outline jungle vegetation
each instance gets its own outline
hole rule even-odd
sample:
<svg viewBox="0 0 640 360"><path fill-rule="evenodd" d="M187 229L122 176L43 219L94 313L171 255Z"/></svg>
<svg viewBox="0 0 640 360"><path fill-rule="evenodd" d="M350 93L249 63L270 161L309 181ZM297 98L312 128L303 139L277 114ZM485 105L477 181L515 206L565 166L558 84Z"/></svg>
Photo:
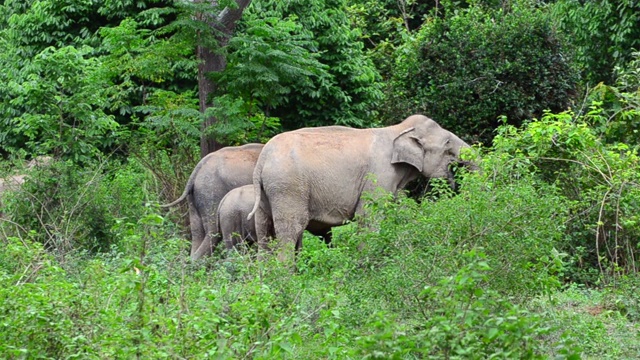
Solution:
<svg viewBox="0 0 640 360"><path fill-rule="evenodd" d="M348 0L198 0L3 0L0 9L0 179L25 174L24 183L0 193L0 359L214 358L219 359L639 359L640 355L640 6L635 0ZM280 132L311 126L340 125L363 128L394 124L414 113L426 114L474 146L473 156L481 171L458 171L456 192L439 179L415 185L398 196L370 194L366 215L334 230L333 248L307 233L295 273L273 259L255 260L255 250L217 253L203 261L190 261L186 206L169 210L158 207L180 196L190 172L202 156L221 147L267 140ZM31 160L53 158L41 166L28 166Z"/></svg>

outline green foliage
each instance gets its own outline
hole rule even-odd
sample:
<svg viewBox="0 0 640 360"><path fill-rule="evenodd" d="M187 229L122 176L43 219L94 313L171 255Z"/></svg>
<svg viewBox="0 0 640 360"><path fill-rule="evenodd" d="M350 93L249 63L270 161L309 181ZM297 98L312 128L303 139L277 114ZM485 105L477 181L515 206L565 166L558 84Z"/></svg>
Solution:
<svg viewBox="0 0 640 360"><path fill-rule="evenodd" d="M395 62L397 68L392 93L388 99L385 114L392 115L386 122L392 122L395 116L422 112L437 120L446 128L463 137L489 142L492 137L500 115L507 115L511 124L519 124L525 119L541 114L544 109L559 111L565 110L576 90L577 73L550 16L543 11L524 4L516 3L510 11L489 9L478 6L450 13L445 19L432 19L424 24L413 40L398 49Z"/></svg>
<svg viewBox="0 0 640 360"><path fill-rule="evenodd" d="M29 0L27 1L5 1L1 9L7 27L3 34L14 44L19 47L19 56L29 59L48 47L62 48L66 46L79 45L88 40L102 23L95 16L96 2L90 1L63 1Z"/></svg>
<svg viewBox="0 0 640 360"><path fill-rule="evenodd" d="M197 63L194 59L193 49L194 43L188 41L180 34L173 34L169 25L156 30L151 30L143 26L144 24L129 18L124 20L116 27L105 27L100 30L101 41L100 49L103 54L100 58L103 64L101 75L112 84L107 95L110 102L109 109L122 115L127 115L133 113L136 105L145 105L147 101L146 97L158 90L178 92L178 97L183 92L191 90L188 85L193 86ZM188 84L186 88L181 82L185 80Z"/></svg>
<svg viewBox="0 0 640 360"><path fill-rule="evenodd" d="M315 84L328 82L327 66L318 61L319 54L308 51L318 46L311 40L312 35L308 30L304 31L301 25L297 23L295 17L280 19L275 17L269 18L263 13L259 15L250 11L243 19L243 35L232 38L229 43L230 54L227 58L228 64L227 69L216 78L217 82L223 84L222 93L236 94L257 101L256 106L260 106L268 110L288 102L288 96L294 89L312 98L318 98L319 92Z"/></svg>
<svg viewBox="0 0 640 360"><path fill-rule="evenodd" d="M600 84L593 88L588 99L595 105L597 110L586 114L587 121L594 127L601 138L608 143L623 142L629 144L639 143L640 138L640 54L636 52L633 59L623 68L618 68L618 77L615 86Z"/></svg>
<svg viewBox="0 0 640 360"><path fill-rule="evenodd" d="M193 357L206 356L226 359L246 357L261 358L328 359L353 358L404 358L411 355L438 359L447 354L454 358L509 358L509 355L533 359L552 352L560 358L574 358L577 350L565 339L546 341L546 335L554 332L540 317L526 312L504 300L491 290L482 290L488 268L481 254L474 251L464 256L462 269L421 291L420 298L421 309L415 308L414 320L398 318L382 310L360 314L365 321L353 324L345 314L353 313L350 288L359 281L355 273L294 275L275 261L255 262L240 256L209 263L210 270L189 265L183 250L186 244L167 237L167 223L151 211L117 231L123 246L96 257L68 257L63 267L36 244L16 238L4 239L0 252L0 311L3 316L0 351L4 357L21 356L29 358L72 357L127 358Z"/></svg>
<svg viewBox="0 0 640 360"><path fill-rule="evenodd" d="M638 326L637 322L625 315L624 303L631 303L637 300L637 293L625 292L632 289L631 287L626 290L607 289L599 290L573 284L550 298L539 299L531 304L532 311L543 312L543 316L551 326L560 326L570 335L580 339L579 343L583 351L583 358L590 359L629 359L636 358L640 352L640 342L637 336ZM639 282L636 276L633 281L628 281L628 285Z"/></svg>
<svg viewBox="0 0 640 360"><path fill-rule="evenodd" d="M424 312L434 314L424 328L428 329L424 336L428 344L425 348L432 358L464 358L481 359L485 358L508 359L516 358L523 359L541 359L547 356L547 347L541 342L532 342L531 339L539 339L552 331L542 319L510 303L493 291L484 289L491 269L483 253L472 250L464 255L469 258L456 274L442 279L434 286L426 286L420 295ZM576 358L580 350L564 339L556 349L560 358Z"/></svg>
<svg viewBox="0 0 640 360"><path fill-rule="evenodd" d="M28 176L25 183L16 191L10 194L3 194L4 215L11 221L0 223L6 234L30 239L40 243L62 256L78 250L93 252L107 250L118 241L112 229L116 222L138 217L144 208L143 204L149 200L149 190L140 186L146 176L137 163L125 164L120 170L115 163L111 172L105 172L104 164L80 167L70 162L58 162L35 171Z"/></svg>
<svg viewBox="0 0 640 360"><path fill-rule="evenodd" d="M176 228L147 205L154 183L134 161L78 187L87 192L107 195L77 199L67 191L63 201L86 205L102 204L114 218L92 219L90 213L59 206L69 216L42 222L72 229L82 220L108 223L111 246L97 254L75 251L53 251L54 259L35 241L41 228L0 238L0 282L1 314L15 314L2 323L1 356L122 358L197 357L204 353L217 358L275 358L314 359L431 357L486 358L540 358L546 356L569 358L578 352L545 318L516 306L555 289L562 263L553 248L561 229L563 206L552 189L525 176L526 169L497 177L487 166L483 173L460 179L461 191L456 197L439 186L439 201L424 200L420 205L405 197L394 203L383 194L372 199L367 209L366 228L356 223L334 230L334 248L327 248L318 237L306 236L298 261L299 274L293 274L272 256L257 262L248 255L233 254L223 259L214 257L192 265L188 259L188 243L172 236ZM36 176L24 187L27 191L41 177ZM69 245L75 249L87 248L79 241ZM68 184L64 176L57 175L57 183ZM514 185L509 180L514 176L522 179ZM73 168L79 180L83 178L77 168ZM490 163L496 168L499 158Z"/></svg>
<svg viewBox="0 0 640 360"><path fill-rule="evenodd" d="M0 24L7 24L7 29L2 33L14 44L20 48L18 54L26 60L48 47L61 48L67 46L91 45L95 40L95 34L99 28L118 22L127 17L136 17L150 25L158 25L165 21L164 17L158 16L157 9L171 5L172 1L162 0L137 1L129 0L115 0L105 1L83 0L31 0L23 1L7 0L0 8Z"/></svg>
<svg viewBox="0 0 640 360"><path fill-rule="evenodd" d="M243 20L243 32L229 41L228 67L221 73L213 74L221 95L214 100L215 106L212 110L218 121L211 130L218 140L228 144L236 144L242 141L264 141L274 135L279 123L278 119L267 116L271 110L289 102L292 91L318 99L320 91L317 87L330 82L330 77L326 66L318 62L318 54L308 50L315 48L311 33L304 30L294 17L279 19L263 13L248 12ZM236 139L228 139L232 135Z"/></svg>
<svg viewBox="0 0 640 360"><path fill-rule="evenodd" d="M535 294L552 292L559 284L557 276L562 272L562 255L555 250L563 234L563 223L567 213L566 205L554 188L536 182L521 174L518 182L505 181L493 175L498 169L491 167L484 169L486 178L474 176L466 180L459 195L451 197L441 196L437 202L424 201L419 205L409 198L394 203L383 197L368 206L370 214L363 221L376 232L365 231L351 235L350 243L362 243L362 250L352 255L360 259L361 265L372 273L371 282L363 283L362 291L374 298L383 299L392 305L392 311L400 313L415 306L414 302L424 285L435 279L453 274L460 266L460 255L469 250L481 246L487 254L491 281L484 286L522 300ZM388 283L403 284L396 288L387 287ZM406 278L403 274L423 274Z"/></svg>
<svg viewBox="0 0 640 360"><path fill-rule="evenodd" d="M14 236L2 241L2 253L0 257L0 316L4 319L0 325L0 354L7 358L30 358L34 359L57 358L69 356L81 356L88 344L88 339L77 329L73 319L84 314L75 312L80 308L68 306L79 299L79 285L66 281L64 272L53 259L39 244L22 241Z"/></svg>
<svg viewBox="0 0 640 360"><path fill-rule="evenodd" d="M182 17L192 9L181 9L177 20L156 29L149 29L145 22L127 18L116 27L100 29L103 54L100 58L102 62L101 75L110 85L105 92L109 108L126 127L122 134L123 151L133 155L156 176L162 184L163 199L172 199L181 193L194 164L198 161L196 153L197 141L201 134L200 127L203 115L199 111L197 95L194 90L197 66L194 53L195 45L192 25L199 23L192 20L186 21ZM181 23L185 29L178 28Z"/></svg>
<svg viewBox="0 0 640 360"><path fill-rule="evenodd" d="M365 359L401 359L411 356L432 359L450 358L455 359L542 359L548 356L547 344L542 341L530 341L534 339L541 339L553 330L544 324L544 320L510 303L491 290L484 290L483 285L487 280L487 273L490 269L482 254L473 250L466 254L467 262L456 274L442 279L436 285L426 286L420 294L421 310L425 316L414 332L397 325L389 315L380 313L372 320L373 333L360 336L356 339L359 348L355 354ZM555 345L558 358L578 359L579 350L565 338Z"/></svg>
<svg viewBox="0 0 640 360"><path fill-rule="evenodd" d="M193 86L196 65L193 59L193 42L174 34L166 27L160 27L175 11L159 8L144 10L149 5L144 2L108 2L101 5L94 2L72 2L68 4L46 1L33 1L32 8L22 8L11 2L2 8L9 21L9 27L0 32L0 40L7 50L0 54L0 64L5 70L0 77L7 86L0 90L0 113L3 119L0 124L1 151L11 153L22 151L38 154L46 153L81 163L94 159L102 152L110 152L118 145L129 144L131 139L123 136L137 130L131 115L162 113L169 109L154 107L138 108L139 104L154 106L155 92L167 88L160 96L167 98L166 92L175 92L174 97L195 96L184 89ZM103 16L114 22L119 21L118 15L136 15L137 20L127 19L118 26L98 28L98 24L107 25L108 21ZM60 34L65 32L74 24L79 26L80 34L70 32L67 37ZM30 31L19 31L41 21L42 29L34 25ZM81 28L78 24L85 24L88 28ZM33 28L42 31L33 33ZM150 96L152 103L146 103Z"/></svg>
<svg viewBox="0 0 640 360"><path fill-rule="evenodd" d="M1 92L6 100L0 103L0 112L4 119L0 133L4 151L22 148L33 154L51 154L81 163L88 161L104 149L115 144L118 125L113 118L104 112L105 99L100 96L105 85L97 75L99 63L96 59L86 56L93 50L89 48L76 49L70 46L58 49L48 48L37 54L29 64L24 66L14 78L9 79Z"/></svg>
<svg viewBox="0 0 640 360"><path fill-rule="evenodd" d="M632 57L631 49L639 50L640 44L640 5L635 0L612 0L592 1L562 0L553 4L553 13L559 28L566 34L570 34L572 43L577 48L577 58L586 81L593 85L602 82L609 84L613 83L615 76L615 68L624 66Z"/></svg>
<svg viewBox="0 0 640 360"><path fill-rule="evenodd" d="M327 70L320 72L322 68L315 67L314 72L315 76L310 79L295 79L297 84L305 85L299 90L295 87L291 87L291 91L279 105L269 111L267 115L278 117L285 129L293 129L301 127L339 124L359 127L370 126L377 123L377 106L382 99L381 86L378 73L373 64L365 55L363 45L359 40L358 30L352 27L347 14L347 6L344 0L325 1L311 0L282 1L261 0L252 2L245 12L244 18L248 19L249 23L240 22L238 37L243 39L243 29L258 29L254 25L262 23L257 19L276 18L286 23L290 31L300 25L303 37L294 37L290 41L306 40L301 43L294 43L296 49L303 47L308 54L298 60L308 63L315 58ZM251 35L260 38L268 34L258 32ZM287 76L293 75L292 69L285 68ZM245 42L239 39L239 43Z"/></svg>
<svg viewBox="0 0 640 360"><path fill-rule="evenodd" d="M558 114L547 113L542 119L529 122L520 130L510 126L501 127L494 141L496 152L514 163L529 167L548 182L559 184L564 195L573 202L571 209L572 215L567 225L567 241L562 248L570 254L573 263L571 269L572 279L589 282L596 280L590 277L584 278L595 268L602 274L637 273L638 242L639 237L638 214L640 201L638 149L621 143L607 144L601 140L598 125L605 129L599 106L593 105L588 113L583 116L577 115L569 111Z"/></svg>
<svg viewBox="0 0 640 360"><path fill-rule="evenodd" d="M240 145L252 142L265 143L273 136L281 130L280 119L273 117L268 117L258 108L240 98L236 98L229 95L224 95L216 98L214 107L208 108L204 115L212 114L216 117L217 122L207 129L207 133L212 134L215 138L224 143L230 145Z"/></svg>
<svg viewBox="0 0 640 360"><path fill-rule="evenodd" d="M130 132L142 137L135 142L141 145L146 143L158 148L168 147L173 150L174 155L180 155L181 152L188 151L190 142L199 137L200 129L201 114L198 109L198 101L192 92L177 93L172 91L157 89L148 95L146 103L135 108L135 110L143 114L144 118L133 123L135 131Z"/></svg>
<svg viewBox="0 0 640 360"><path fill-rule="evenodd" d="M563 1L551 6L555 16L569 10L560 29L579 28L575 40L586 39L583 25L599 31L593 44L577 44L579 58L590 77L616 65L616 84L599 85L587 95L587 108L564 112L578 79L572 61L545 7L498 1L440 2L344 0L253 1L225 49L217 44L218 29L200 21L235 1L208 2L31 0L2 2L0 13L0 152L16 159L54 153L59 159L51 166L28 172L25 185L3 195L0 229L0 358L290 358L294 359L397 358L579 358L578 339L586 357L634 358L640 346L629 334L637 329L640 311L636 295L640 233L637 148L638 136L638 59L625 51L635 44L637 15L631 2L592 4ZM306 233L295 275L269 255L257 261L254 254L227 253L192 264L176 224L156 212L156 198L176 198L197 159L201 118L213 115L220 121L212 131L218 140L231 144L266 140L280 130L315 125L376 126L422 110L450 129L485 141L505 113L511 125L542 113L541 120L526 121L521 129L507 124L498 129L493 148L477 160L482 171L459 175L459 189L454 193L445 181L432 180L421 202L377 192L369 196L364 217L334 231L334 248ZM217 76L216 105L201 115L196 96L196 44L227 53L227 70ZM604 291L559 289L563 280L608 284ZM379 72L389 79L385 106ZM116 156L102 163L95 161L114 149Z"/></svg>
<svg viewBox="0 0 640 360"><path fill-rule="evenodd" d="M636 51L631 54L631 59L628 63L621 67L616 68L617 79L616 83L619 88L623 91L632 92L640 90L640 51Z"/></svg>
<svg viewBox="0 0 640 360"><path fill-rule="evenodd" d="M407 0L398 1L394 0L385 0L381 1L373 0L360 0L351 2L349 9L350 14L360 30L368 48L373 48L390 44L399 45L402 41L402 36L398 36L405 32L413 32L421 26L425 18L433 10L438 8L439 2Z"/></svg>

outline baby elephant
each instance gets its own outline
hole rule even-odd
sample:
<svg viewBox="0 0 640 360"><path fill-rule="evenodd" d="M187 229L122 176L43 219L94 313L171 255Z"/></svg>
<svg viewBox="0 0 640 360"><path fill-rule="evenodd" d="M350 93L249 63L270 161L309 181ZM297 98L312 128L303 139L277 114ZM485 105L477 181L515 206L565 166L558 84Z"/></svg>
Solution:
<svg viewBox="0 0 640 360"><path fill-rule="evenodd" d="M257 241L256 228L254 218L247 220L248 215L251 211L255 200L254 185L245 185L231 190L224 196L220 202L216 213L219 237L221 236L228 251L245 241L250 245ZM322 237L327 246L331 246L331 228L314 228L311 224L306 228L314 235ZM274 236L274 230L272 227L268 232L267 236Z"/></svg>
<svg viewBox="0 0 640 360"><path fill-rule="evenodd" d="M247 216L252 209L255 198L253 185L245 185L231 190L224 196L220 202L216 213L218 226L218 232L221 236L227 250L230 250L246 240L248 244L252 244L257 240L255 223L253 219L247 221Z"/></svg>

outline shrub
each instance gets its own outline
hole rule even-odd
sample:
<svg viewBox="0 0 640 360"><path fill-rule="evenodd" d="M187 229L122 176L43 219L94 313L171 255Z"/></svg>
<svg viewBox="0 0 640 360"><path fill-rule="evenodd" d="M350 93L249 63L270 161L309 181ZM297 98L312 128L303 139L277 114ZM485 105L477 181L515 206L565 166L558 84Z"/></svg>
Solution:
<svg viewBox="0 0 640 360"><path fill-rule="evenodd" d="M572 264L569 275L572 280L583 282L594 282L593 270L601 274L637 273L640 231L638 215L640 209L639 160L637 148L621 143L606 143L600 138L599 128L591 125L594 119L604 121L601 116L602 109L595 103L585 115L575 114L570 111L557 114L547 113L539 120L529 121L521 130L511 126L503 126L494 140L496 156L503 157L512 163L527 167L549 183L554 183L571 202L571 213L566 230L567 237L561 248L569 254Z"/></svg>
<svg viewBox="0 0 640 360"><path fill-rule="evenodd" d="M437 120L446 128L461 136L489 143L493 135L493 131L499 124L499 116L507 115L510 123L516 125L529 118L541 115L544 110L562 111L568 106L576 90L578 74L559 34L555 29L549 15L542 10L522 4L515 4L510 11L485 9L479 5L453 12L444 19L431 19L425 23L413 40L398 49L396 59L397 69L393 86L394 94L388 101L392 121L398 114L422 112Z"/></svg>
<svg viewBox="0 0 640 360"><path fill-rule="evenodd" d="M543 359L552 354L549 350L553 345L556 358L577 359L580 352L569 337L563 336L555 343L545 340L547 335L556 330L549 327L543 319L522 309L506 300L496 292L486 288L491 269L484 254L473 249L461 256L461 268L452 275L444 277L435 284L424 286L417 298L417 310L423 316L411 326L397 321L396 317L383 312L376 313L370 320L369 325L363 329L365 333L356 337L356 346L351 353L356 357L368 359L400 359L411 357L434 359L450 358L459 359L514 359Z"/></svg>
<svg viewBox="0 0 640 360"><path fill-rule="evenodd" d="M623 68L618 68L618 78L615 85L599 84L592 89L588 99L590 103L595 105L597 110L585 114L585 120L591 125L602 140L607 143L623 142L629 144L634 144L640 142L640 92L640 52L634 52L634 58Z"/></svg>
<svg viewBox="0 0 640 360"><path fill-rule="evenodd" d="M602 82L612 84L615 78L615 67L621 67L633 57L630 49L637 49L640 45L640 5L634 0L604 0L595 2L572 0L562 0L556 2L551 6L552 12L561 31L570 34L572 43L577 49L577 58L586 81L593 85Z"/></svg>
<svg viewBox="0 0 640 360"><path fill-rule="evenodd" d="M144 212L144 203L153 200L152 192L147 190L144 185L147 175L136 162L132 162L124 165L103 163L81 167L69 161L56 161L51 166L43 167L30 174L23 185L15 192L5 196L4 213L10 220L0 224L11 234L23 238L27 237L42 244L48 249L56 250L59 255L63 255L71 251L78 250L93 252L105 251L118 242L112 230L117 218L124 222L139 218Z"/></svg>
<svg viewBox="0 0 640 360"><path fill-rule="evenodd" d="M222 359L253 358L330 359L354 358L455 357L536 358L549 353L564 358L577 352L564 338L550 341L548 325L537 316L524 311L488 287L492 270L488 260L479 250L461 251L450 259L461 269L453 269L449 275L429 277L430 283L421 282L411 307L397 313L391 306L378 307L378 300L362 288L372 284L377 272L357 266L363 259L351 256L345 237L351 229L338 229L336 249L327 249L321 241L310 237L301 262L310 262L297 276L273 258L257 262L241 255L190 265L184 242L170 236L171 227L149 207L143 216L117 228L115 232L119 245L108 252L89 256L71 254L63 267L38 244L14 238L4 240L0 252L0 309L4 320L0 325L0 356L36 358L176 358L213 357ZM386 286L400 292L405 283L387 282ZM424 273L408 274L419 279ZM383 258L386 254L368 254Z"/></svg>
<svg viewBox="0 0 640 360"><path fill-rule="evenodd" d="M80 163L88 162L100 152L113 146L118 142L118 125L113 116L106 113L105 99L102 95L105 84L99 75L100 63L97 59L90 57L93 49L86 47L79 48L69 47L55 48L49 47L36 54L30 62L19 65L0 92L4 100L0 104L0 113L4 119L0 122L0 150L12 152L22 148L34 154L48 153Z"/></svg>
<svg viewBox="0 0 640 360"><path fill-rule="evenodd" d="M1 357L38 359L51 358L62 358L70 355L81 356L84 347L88 345L86 337L78 330L73 318L82 315L75 306L69 306L78 297L79 287L75 284L66 280L64 272L50 255L46 253L40 244L13 237L3 240L0 255L0 316L3 320L0 324L0 353Z"/></svg>
<svg viewBox="0 0 640 360"><path fill-rule="evenodd" d="M253 91L257 99L244 98L245 101L262 101L267 116L279 117L283 129L293 129L305 126L316 126L337 124L358 127L366 127L377 123L377 108L383 97L379 74L371 60L366 56L363 44L359 40L359 31L353 27L346 10L348 2L343 0L320 1L316 0L275 1L271 0L252 1L239 24L239 29L253 31L254 34L239 34L236 44L246 46L243 42L252 39L253 49L241 53L253 56L251 60L246 57L239 58L240 64L229 64L230 69L234 66L245 66L244 74L256 73L258 78L254 80ZM266 17L282 19L280 24L271 30L257 25ZM280 60L291 55L297 56L297 61L282 64ZM265 100L274 101L272 110L264 106L269 104ZM291 35L282 38L282 29ZM272 99L260 98L261 93ZM279 86L271 78L278 78ZM282 55L282 49L290 52ZM269 44L273 39L278 42Z"/></svg>
<svg viewBox="0 0 640 360"><path fill-rule="evenodd" d="M440 195L439 201L424 200L419 204L408 198L402 198L395 202L383 197L369 203L364 221L366 226L353 231L349 240L350 247L363 249L350 254L359 267L356 277L361 278L359 289L368 299L377 299L377 306L386 307L397 313L412 312L421 290L427 285L435 283L443 277L452 275L461 266L462 254L476 247L482 247L486 253L490 280L484 286L521 301L541 293L548 293L559 285L557 277L562 268L561 254L555 250L563 235L563 225L567 215L567 205L554 188L524 175L515 183L507 176L494 176L495 168L487 167L482 174L472 174L463 180L460 192L457 196ZM442 187L435 187L435 191L442 191ZM487 166L498 166L487 161Z"/></svg>

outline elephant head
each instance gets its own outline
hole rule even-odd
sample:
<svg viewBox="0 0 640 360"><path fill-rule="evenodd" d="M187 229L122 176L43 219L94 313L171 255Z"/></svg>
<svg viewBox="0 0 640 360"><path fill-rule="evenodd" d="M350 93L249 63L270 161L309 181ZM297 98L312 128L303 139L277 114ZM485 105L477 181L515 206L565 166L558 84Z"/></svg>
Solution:
<svg viewBox="0 0 640 360"><path fill-rule="evenodd" d="M402 123L407 128L393 139L392 164L404 163L410 165L427 178L447 178L453 187L453 172L451 166L457 163L472 167L470 163L462 161L460 157L461 149L470 146L454 134L442 128L434 121L422 115L415 115L408 118Z"/></svg>

